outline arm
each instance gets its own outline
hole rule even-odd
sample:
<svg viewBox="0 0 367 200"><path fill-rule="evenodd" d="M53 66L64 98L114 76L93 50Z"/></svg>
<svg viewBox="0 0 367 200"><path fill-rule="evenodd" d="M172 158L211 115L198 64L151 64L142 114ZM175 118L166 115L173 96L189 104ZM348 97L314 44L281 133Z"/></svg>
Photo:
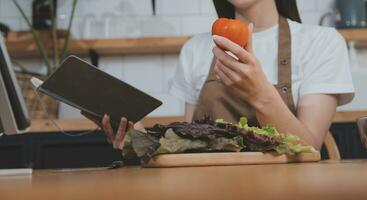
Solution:
<svg viewBox="0 0 367 200"><path fill-rule="evenodd" d="M297 110L298 118L292 114L286 105L277 93L273 97L269 99L268 103L260 104L255 109L256 116L261 125L273 124L280 132L287 132L295 134L302 138L304 144L305 143L311 145L318 149L321 148L324 138L330 126L336 110L337 102L337 98L332 95L315 94L313 95L306 95L301 98Z"/></svg>
<svg viewBox="0 0 367 200"><path fill-rule="evenodd" d="M254 55L252 47L252 41L251 37L252 27L250 27L250 36L249 43L245 49L242 48L225 38L218 36L213 36L214 41L220 46L223 46L230 50L238 59L234 59L222 50L216 47L212 50L217 60L216 65L214 69L217 74L225 85L237 95L252 106L255 112L257 118L261 125L272 124L281 132L289 132L300 136L304 143L310 144L316 148L321 148L324 137L330 125L336 109L337 99L335 96L318 94L312 95L305 95L301 97L298 108L298 118L292 114L276 90L267 79L263 71L260 63Z"/></svg>
<svg viewBox="0 0 367 200"><path fill-rule="evenodd" d="M256 116L262 126L269 124L275 125L280 132L286 132L295 133L303 139L305 143L312 145L316 148L320 149L325 136L328 131L335 113L337 104L337 99L335 95L314 94L312 95L306 95L301 98L297 109L298 117L297 117L292 114L279 95L275 95L276 99L270 104L265 105L260 109L256 110ZM190 123L195 109L195 105L186 102L185 107L185 120Z"/></svg>

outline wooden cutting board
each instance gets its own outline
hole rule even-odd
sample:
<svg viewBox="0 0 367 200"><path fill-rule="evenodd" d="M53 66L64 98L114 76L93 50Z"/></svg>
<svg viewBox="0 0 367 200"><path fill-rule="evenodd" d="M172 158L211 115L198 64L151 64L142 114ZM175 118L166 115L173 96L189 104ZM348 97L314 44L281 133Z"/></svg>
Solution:
<svg viewBox="0 0 367 200"><path fill-rule="evenodd" d="M235 165L264 164L292 163L299 162L315 162L319 161L321 156L319 152L313 153L303 153L291 155L280 155L274 152L265 153L259 152L239 152L237 153L192 153L174 154L170 154L158 155L154 157L148 162L143 164L144 167L183 167L206 166L212 166Z"/></svg>

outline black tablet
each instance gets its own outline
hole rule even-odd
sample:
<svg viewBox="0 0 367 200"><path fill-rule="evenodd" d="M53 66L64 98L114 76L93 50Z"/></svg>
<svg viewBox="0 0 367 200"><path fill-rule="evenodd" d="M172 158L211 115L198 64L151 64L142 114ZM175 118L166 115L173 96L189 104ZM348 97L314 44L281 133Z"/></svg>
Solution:
<svg viewBox="0 0 367 200"><path fill-rule="evenodd" d="M88 114L100 119L106 114L110 115L112 124L116 127L122 117L126 117L130 121L137 122L161 105L162 102L124 82L104 72L92 65L75 56L69 56L51 76L42 84L38 88L38 90L58 100L76 108Z"/></svg>

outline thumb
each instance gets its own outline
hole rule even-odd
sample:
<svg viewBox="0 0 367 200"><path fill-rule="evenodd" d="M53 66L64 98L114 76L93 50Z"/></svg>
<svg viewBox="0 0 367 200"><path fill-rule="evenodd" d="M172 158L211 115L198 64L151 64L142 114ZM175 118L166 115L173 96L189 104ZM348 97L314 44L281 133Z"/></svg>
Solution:
<svg viewBox="0 0 367 200"><path fill-rule="evenodd" d="M248 40L247 46L246 44L245 49L246 50L252 54L253 54L253 41L252 37L253 33L253 27L254 29L253 23L250 23L248 27L249 31Z"/></svg>

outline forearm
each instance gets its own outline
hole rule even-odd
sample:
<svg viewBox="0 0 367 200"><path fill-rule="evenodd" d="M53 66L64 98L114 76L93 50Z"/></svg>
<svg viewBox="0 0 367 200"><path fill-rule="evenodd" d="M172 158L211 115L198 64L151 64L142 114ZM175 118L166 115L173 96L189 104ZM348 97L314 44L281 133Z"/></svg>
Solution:
<svg viewBox="0 0 367 200"><path fill-rule="evenodd" d="M255 112L257 118L261 126L264 126L270 124L277 128L279 132L287 133L291 133L297 135L301 138L303 144L311 145L320 150L322 143L322 138L315 137L309 129L291 112L278 93L274 87L272 91L267 92L267 96L260 99L257 103L253 105Z"/></svg>

